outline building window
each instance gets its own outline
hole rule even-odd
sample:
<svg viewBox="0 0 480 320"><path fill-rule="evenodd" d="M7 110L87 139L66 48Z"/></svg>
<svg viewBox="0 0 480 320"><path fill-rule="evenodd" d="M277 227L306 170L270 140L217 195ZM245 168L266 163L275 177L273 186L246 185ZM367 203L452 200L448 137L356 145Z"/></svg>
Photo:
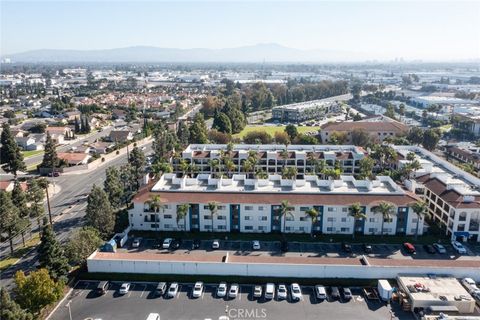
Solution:
<svg viewBox="0 0 480 320"><path fill-rule="evenodd" d="M151 228L154 229L158 229L159 228L159 224L151 224Z"/></svg>
<svg viewBox="0 0 480 320"><path fill-rule="evenodd" d="M331 222L336 222L336 218L330 217L326 219L328 220L326 221Z"/></svg>
<svg viewBox="0 0 480 320"><path fill-rule="evenodd" d="M245 210L248 211L252 211L253 210L253 206L245 206Z"/></svg>
<svg viewBox="0 0 480 320"><path fill-rule="evenodd" d="M303 222L303 221L307 221L307 217L300 217L299 220Z"/></svg>
<svg viewBox="0 0 480 320"><path fill-rule="evenodd" d="M220 225L216 228L219 230L226 230L226 226L224 225Z"/></svg>
<svg viewBox="0 0 480 320"><path fill-rule="evenodd" d="M341 232L349 232L350 228L341 228Z"/></svg>
<svg viewBox="0 0 480 320"><path fill-rule="evenodd" d="M259 206L258 209L259 211L263 211L264 209L264 207L263 206Z"/></svg>
<svg viewBox="0 0 480 320"><path fill-rule="evenodd" d="M209 215L204 215L203 219L204 217L204 220L211 220L211 216Z"/></svg>
<svg viewBox="0 0 480 320"><path fill-rule="evenodd" d="M165 214L164 217L164 219L172 219L172 215L170 214Z"/></svg>
<svg viewBox="0 0 480 320"><path fill-rule="evenodd" d="M267 229L267 227L265 226L259 226L258 229L260 231L266 231Z"/></svg>
<svg viewBox="0 0 480 320"><path fill-rule="evenodd" d="M251 216L247 216L249 215L245 216L244 215L244 220L248 220L246 221L251 220Z"/></svg>
<svg viewBox="0 0 480 320"><path fill-rule="evenodd" d="M211 230L212 228L212 226L210 225L204 225L204 229L207 230Z"/></svg>
<svg viewBox="0 0 480 320"><path fill-rule="evenodd" d="M305 227L299 227L299 231L305 232Z"/></svg>
<svg viewBox="0 0 480 320"><path fill-rule="evenodd" d="M309 207L300 207L300 211L305 212L309 210Z"/></svg>
<svg viewBox="0 0 480 320"><path fill-rule="evenodd" d="M268 219L268 217L266 216L259 216L259 221L267 221Z"/></svg>
<svg viewBox="0 0 480 320"><path fill-rule="evenodd" d="M226 206L224 205L220 205L219 207L218 205L218 210L225 210Z"/></svg>
<svg viewBox="0 0 480 320"><path fill-rule="evenodd" d="M226 216L224 215L220 215L216 217L218 218L216 219L221 220L226 220Z"/></svg>
<svg viewBox="0 0 480 320"><path fill-rule="evenodd" d="M375 228L370 228L368 229L369 233L375 233L377 229Z"/></svg>
<svg viewBox="0 0 480 320"><path fill-rule="evenodd" d="M413 218L412 221L412 223L417 223L418 219L419 218Z"/></svg>
<svg viewBox="0 0 480 320"><path fill-rule="evenodd" d="M286 219L286 221L294 221L294 217L292 216L287 216Z"/></svg>
<svg viewBox="0 0 480 320"><path fill-rule="evenodd" d="M253 230L253 226L245 226L245 230Z"/></svg>
<svg viewBox="0 0 480 320"><path fill-rule="evenodd" d="M346 217L342 217L344 218L341 218L341 222L347 222L347 218Z"/></svg>
<svg viewBox="0 0 480 320"><path fill-rule="evenodd" d="M164 228L167 229L168 229L172 228L172 225L170 224L164 224Z"/></svg>
<svg viewBox="0 0 480 320"><path fill-rule="evenodd" d="M372 223L376 222L376 219L374 218L369 218L369 222Z"/></svg>
<svg viewBox="0 0 480 320"><path fill-rule="evenodd" d="M408 210L408 208L404 207L400 207L399 209L398 207L398 212L401 213L406 213Z"/></svg>
<svg viewBox="0 0 480 320"><path fill-rule="evenodd" d="M327 232L335 232L335 227L327 227Z"/></svg>
<svg viewBox="0 0 480 320"><path fill-rule="evenodd" d="M328 209L328 212L335 212L336 210L336 208L334 207L328 207L327 211Z"/></svg>
<svg viewBox="0 0 480 320"><path fill-rule="evenodd" d="M286 231L291 231L292 228L288 226L286 227L285 228Z"/></svg>
<svg viewBox="0 0 480 320"><path fill-rule="evenodd" d="M343 211L344 213L349 211L349 208L347 207L343 207L342 209L342 213Z"/></svg>

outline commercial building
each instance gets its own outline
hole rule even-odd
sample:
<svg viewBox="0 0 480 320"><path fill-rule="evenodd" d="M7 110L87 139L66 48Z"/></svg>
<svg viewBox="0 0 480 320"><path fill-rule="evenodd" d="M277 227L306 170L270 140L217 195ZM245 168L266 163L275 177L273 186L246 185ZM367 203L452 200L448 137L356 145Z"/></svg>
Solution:
<svg viewBox="0 0 480 320"><path fill-rule="evenodd" d="M274 107L272 110L272 118L274 121L296 123L312 119L318 119L329 113L338 112L340 109L340 102L348 100L353 97L349 94L337 96L322 99L309 101Z"/></svg>
<svg viewBox="0 0 480 320"><path fill-rule="evenodd" d="M336 180L321 180L315 175L308 175L303 179L289 180L277 175L271 175L266 179L250 179L243 175L235 175L231 178L215 178L209 174L200 174L195 178L179 177L175 174L165 174L152 186L148 186L133 198L134 207L128 212L131 230L175 231L254 232L258 233L281 232L292 233L349 234L356 233L370 235L386 234L390 235L399 234L414 235L417 231L417 216L409 206L419 200L416 196L404 190L388 177L377 177L376 181L356 180L351 176L343 176ZM383 201L391 203L394 207L392 218L382 223L383 217L374 210ZM351 214L351 204L359 203L366 219L355 219ZM186 203L190 207L186 216L178 218L178 206ZM313 224L306 212L313 208L318 212L318 219ZM282 216L282 203L285 199L289 204L287 213ZM418 223L418 233L423 234L423 218ZM151 203L155 196L159 196L161 206ZM216 204L213 214L211 207L212 202Z"/></svg>
<svg viewBox="0 0 480 320"><path fill-rule="evenodd" d="M325 124L321 127L320 134L323 142L326 143L330 142L333 133L341 133L345 134L348 143L352 143L352 132L356 130L361 130L369 134L371 139L374 141L381 142L385 139L404 135L408 133L408 126L400 122L384 116L376 117L359 121L347 122L330 122Z"/></svg>
<svg viewBox="0 0 480 320"><path fill-rule="evenodd" d="M407 294L411 307L411 311L442 311L446 313L452 312L456 314L470 314L474 312L475 308L475 300L467 291L455 277L449 277L418 275L420 276L401 276L397 277L399 287L403 292Z"/></svg>

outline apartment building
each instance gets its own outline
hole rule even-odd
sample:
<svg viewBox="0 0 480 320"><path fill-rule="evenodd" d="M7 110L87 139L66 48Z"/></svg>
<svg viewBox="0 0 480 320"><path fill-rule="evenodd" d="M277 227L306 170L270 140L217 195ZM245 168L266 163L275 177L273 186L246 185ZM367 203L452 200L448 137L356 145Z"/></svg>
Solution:
<svg viewBox="0 0 480 320"><path fill-rule="evenodd" d="M408 146L397 146L395 148L399 154L399 168L407 163L406 156L409 152L414 152L422 167L421 169L416 171L413 178L404 182L407 188L424 199L428 206L430 214L433 220L443 226L446 230L446 235L451 235L452 239L465 240L480 242L480 179L462 170L456 166L420 147Z"/></svg>
<svg viewBox="0 0 480 320"><path fill-rule="evenodd" d="M209 174L199 174L196 178L179 177L175 174L165 174L152 186L147 186L137 194L133 201L134 206L129 212L130 227L135 230L167 231L240 232L268 233L273 232L335 234L351 234L355 232L360 234L381 235L383 216L374 210L382 200L393 204L394 208L392 218L383 222L383 233L388 235L401 234L411 235L417 232L417 216L409 206L419 200L413 193L407 192L399 186L389 177L377 177L376 181L358 180L351 176L342 176L337 180L322 180L315 176L305 176L305 179L290 180L284 179L279 175L271 175L264 179L250 179L245 175L235 175L231 178L215 178ZM353 219L350 208L353 203L359 203L366 219ZM177 219L178 206L186 203L189 207L188 212L184 218ZM312 224L312 219L305 213L312 207L318 212L318 220ZM290 210L288 214L281 216L283 200L288 201ZM423 234L423 219L418 220L418 233ZM159 196L161 206L153 205L152 200ZM210 203L216 203L216 212L212 214Z"/></svg>
<svg viewBox="0 0 480 320"><path fill-rule="evenodd" d="M312 119L318 119L329 113L335 113L341 111L341 101L345 101L353 98L349 93L344 95L336 96L324 99L315 100L291 104L275 107L272 110L272 118L274 121L291 123L297 123Z"/></svg>
<svg viewBox="0 0 480 320"><path fill-rule="evenodd" d="M191 144L181 153L181 158L172 160L175 173L209 173L220 170L225 174L228 170L225 168L213 168L211 160L220 159L224 153L228 153L228 157L232 159L234 167L228 174L237 174L246 173L244 163L249 157L254 156L257 160L252 172L257 172L262 171L268 174L281 174L284 168L293 167L297 168L297 178L303 178L304 175L314 172L316 164L320 161L324 160L327 168L334 168L336 164L342 167L344 175L350 175L359 172L359 163L366 153L362 147L350 146L322 145L291 145L287 146L281 145L243 145L245 144L234 145L231 151L227 151L227 145L217 144ZM190 165L188 170L184 169L181 164L183 159L185 163Z"/></svg>

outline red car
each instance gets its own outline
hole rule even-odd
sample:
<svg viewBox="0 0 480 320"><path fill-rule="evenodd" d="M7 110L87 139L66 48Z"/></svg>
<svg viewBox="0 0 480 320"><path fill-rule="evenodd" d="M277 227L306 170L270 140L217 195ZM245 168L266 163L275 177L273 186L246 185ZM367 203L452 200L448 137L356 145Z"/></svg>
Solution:
<svg viewBox="0 0 480 320"><path fill-rule="evenodd" d="M414 246L413 245L413 244L407 242L403 244L403 246L405 250L406 251L411 254L416 254L416 250Z"/></svg>

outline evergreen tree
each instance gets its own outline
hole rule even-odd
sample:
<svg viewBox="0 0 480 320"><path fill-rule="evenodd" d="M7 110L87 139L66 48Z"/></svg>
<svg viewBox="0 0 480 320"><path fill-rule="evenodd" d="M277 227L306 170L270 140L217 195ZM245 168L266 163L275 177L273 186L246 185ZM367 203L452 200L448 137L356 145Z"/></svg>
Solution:
<svg viewBox="0 0 480 320"><path fill-rule="evenodd" d="M75 117L75 133L77 133L77 134L81 132L81 129L80 124L78 118L79 117Z"/></svg>
<svg viewBox="0 0 480 320"><path fill-rule="evenodd" d="M29 313L23 310L16 302L11 299L10 295L6 289L0 287L0 319L5 320L32 320L33 316Z"/></svg>
<svg viewBox="0 0 480 320"><path fill-rule="evenodd" d="M89 119L87 115L84 116L85 121L84 128L84 133L90 133L91 129L90 123Z"/></svg>
<svg viewBox="0 0 480 320"><path fill-rule="evenodd" d="M0 163L3 163L2 167L6 172L11 173L16 177L18 171L26 171L26 166L23 160L23 156L10 130L8 123L4 123L2 127L2 132L0 140L1 141L0 154Z"/></svg>
<svg viewBox="0 0 480 320"><path fill-rule="evenodd" d="M134 147L134 148L130 154L129 161L134 170L135 174L137 189L138 190L140 186L139 181L142 177L144 170L146 162L145 156L141 150L137 147Z"/></svg>
<svg viewBox="0 0 480 320"><path fill-rule="evenodd" d="M17 207L15 207L11 200L10 195L6 191L0 190L0 233L7 234L10 244L10 249L13 254L13 238L17 233L19 229L20 220L19 215L19 211Z"/></svg>
<svg viewBox="0 0 480 320"><path fill-rule="evenodd" d="M184 121L181 121L178 128L177 132L177 136L178 140L182 147L184 147L188 145L189 144L189 140L190 134L188 126L186 125Z"/></svg>
<svg viewBox="0 0 480 320"><path fill-rule="evenodd" d="M207 133L207 129L203 115L201 113L197 113L195 116L194 120L189 129L190 133L190 143L193 143L204 144L208 143Z"/></svg>
<svg viewBox="0 0 480 320"><path fill-rule="evenodd" d="M55 235L50 225L46 225L43 229L41 236L41 242L38 247L38 256L39 262L41 267L47 269L51 277L56 280L62 279L67 276L70 268L68 264L68 259L67 259L63 250L60 245L60 243L56 240Z"/></svg>
<svg viewBox="0 0 480 320"><path fill-rule="evenodd" d="M40 225L40 219L45 213L44 205L43 204L45 195L43 190L40 186L37 180L31 179L28 183L28 198L31 203L30 206L30 217L37 218L38 225Z"/></svg>
<svg viewBox="0 0 480 320"><path fill-rule="evenodd" d="M217 108L215 111L215 115L213 123L212 128L224 133L231 134L232 132L232 126L231 122L229 118L225 113L221 112L219 112Z"/></svg>
<svg viewBox="0 0 480 320"><path fill-rule="evenodd" d="M154 129L153 135L154 137L153 146L155 162L158 162L168 160L177 143L177 138L174 132L173 132L166 127L164 123L159 122Z"/></svg>
<svg viewBox="0 0 480 320"><path fill-rule="evenodd" d="M30 211L27 205L27 196L25 192L23 190L19 181L17 179L14 183L14 187L11 194L12 201L14 205L18 208L19 212L19 216L22 218L28 217Z"/></svg>
<svg viewBox="0 0 480 320"><path fill-rule="evenodd" d="M115 167L111 167L106 169L106 178L104 182L104 190L108 196L109 202L110 200L111 205L115 210L121 207L124 196L124 187L121 180L119 170Z"/></svg>
<svg viewBox="0 0 480 320"><path fill-rule="evenodd" d="M60 162L59 158L58 158L55 145L52 138L51 139L51 135L47 132L46 141L44 149L45 149L43 160L41 164L42 169L43 168L50 168L53 170L59 166Z"/></svg>
<svg viewBox="0 0 480 320"><path fill-rule="evenodd" d="M114 229L115 223L115 217L106 193L99 187L93 185L92 189L88 197L87 203L86 214L87 225L91 226L99 231L101 236L105 239L109 237L112 233Z"/></svg>
<svg viewBox="0 0 480 320"><path fill-rule="evenodd" d="M84 227L77 231L69 240L66 247L66 253L68 257L70 262L76 264L85 264L88 257L93 252L104 242L100 237L98 230L92 227Z"/></svg>

